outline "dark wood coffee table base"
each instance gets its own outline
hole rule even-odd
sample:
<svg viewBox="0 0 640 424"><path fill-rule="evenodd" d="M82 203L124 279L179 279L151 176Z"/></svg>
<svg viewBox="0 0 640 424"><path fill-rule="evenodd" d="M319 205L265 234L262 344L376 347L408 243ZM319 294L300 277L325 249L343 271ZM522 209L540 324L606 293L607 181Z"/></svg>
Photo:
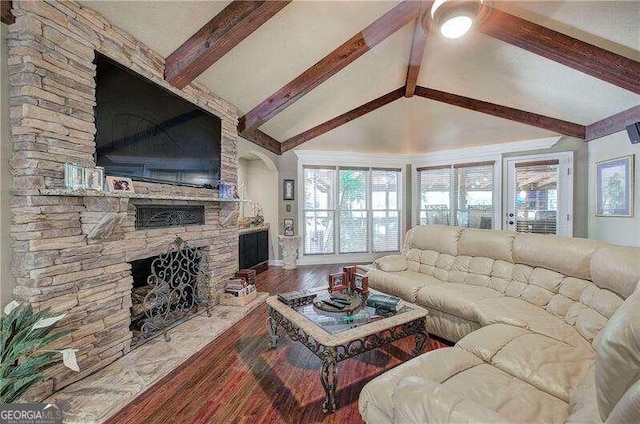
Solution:
<svg viewBox="0 0 640 424"><path fill-rule="evenodd" d="M372 334L351 340L347 343L334 346L326 346L318 342L296 325L273 308L268 306L267 328L271 338L268 347L275 348L278 340L277 327L282 327L293 341L299 341L323 361L320 373L321 382L325 391L325 398L323 405L323 412L334 412L337 407L335 395L338 378L338 363L344 360L400 339L413 335L416 339L416 345L413 351L414 355L419 355L428 341L429 335L425 330L426 318L423 317L384 329Z"/></svg>

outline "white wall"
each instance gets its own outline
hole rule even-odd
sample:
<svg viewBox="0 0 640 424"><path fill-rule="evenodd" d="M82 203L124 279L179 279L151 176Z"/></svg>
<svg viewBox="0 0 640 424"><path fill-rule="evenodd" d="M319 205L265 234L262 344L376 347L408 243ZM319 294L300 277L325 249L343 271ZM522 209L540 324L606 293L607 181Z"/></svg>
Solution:
<svg viewBox="0 0 640 424"><path fill-rule="evenodd" d="M270 246L269 259L276 260L278 253L278 241L277 237L278 233L278 198L278 172L270 171L262 160L249 160L246 167L247 177L247 196L254 202L258 202L264 214L265 223L270 223L269 236L269 242Z"/></svg>
<svg viewBox="0 0 640 424"><path fill-rule="evenodd" d="M238 141L239 173L239 182L246 182L245 196L261 206L265 222L270 224L269 237L270 248L269 259L273 261L279 258L279 252L277 235L279 234L279 173L278 168L279 156L264 149L240 137ZM244 217L253 216L251 204L241 204L241 209L244 208Z"/></svg>
<svg viewBox="0 0 640 424"><path fill-rule="evenodd" d="M638 169L638 162L640 158L640 145L632 145L625 130L617 133L589 142L588 147L589 178L588 189L588 209L589 213L588 224L588 238L605 240L614 244L629 246L640 246L640 173ZM595 217L596 207L596 162L624 156L635 154L636 169L635 174L635 184L634 217L630 218L614 217Z"/></svg>
<svg viewBox="0 0 640 424"><path fill-rule="evenodd" d="M0 139L0 304L4 306L14 298L12 292L16 282L11 271L11 248L10 227L11 221L10 204L11 186L12 178L9 163L11 152L9 117L9 102L8 69L7 63L8 51L5 39L8 32L7 24L1 24L0 71L1 86L0 95L1 110Z"/></svg>

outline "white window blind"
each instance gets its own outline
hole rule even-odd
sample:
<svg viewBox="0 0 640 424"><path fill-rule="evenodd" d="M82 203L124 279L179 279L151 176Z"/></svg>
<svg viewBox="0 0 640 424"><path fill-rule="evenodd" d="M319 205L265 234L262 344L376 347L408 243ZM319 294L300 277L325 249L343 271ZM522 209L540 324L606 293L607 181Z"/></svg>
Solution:
<svg viewBox="0 0 640 424"><path fill-rule="evenodd" d="M443 225L450 225L451 185L451 167L428 168L418 168L418 184L420 208L420 225L438 224Z"/></svg>
<svg viewBox="0 0 640 424"><path fill-rule="evenodd" d="M339 236L339 249L340 253L360 253L368 251L368 229L367 184L369 169L345 168L341 168L338 173L339 177Z"/></svg>
<svg viewBox="0 0 640 424"><path fill-rule="evenodd" d="M452 225L476 228L492 228L493 212L494 174L494 163L489 161L484 163L466 164L432 168L418 168L418 194L420 201L420 208L419 212L420 224L429 224Z"/></svg>
<svg viewBox="0 0 640 424"><path fill-rule="evenodd" d="M372 222L372 248L373 252L399 251L400 231L399 185L400 171L392 169L388 170L378 169L373 169L371 173Z"/></svg>
<svg viewBox="0 0 640 424"><path fill-rule="evenodd" d="M455 183L453 196L456 207L456 213L454 217L455 225L474 228L484 228L488 229L492 228L493 213L494 171L494 162L489 163L473 164L454 166L453 173Z"/></svg>
<svg viewBox="0 0 640 424"><path fill-rule="evenodd" d="M304 169L304 195L303 226L304 254L334 254L335 191L336 170L332 168L309 167Z"/></svg>
<svg viewBox="0 0 640 424"><path fill-rule="evenodd" d="M400 246L401 228L401 170L357 167L332 167L304 166L304 220L303 225L304 255L318 254L384 252L398 251Z"/></svg>

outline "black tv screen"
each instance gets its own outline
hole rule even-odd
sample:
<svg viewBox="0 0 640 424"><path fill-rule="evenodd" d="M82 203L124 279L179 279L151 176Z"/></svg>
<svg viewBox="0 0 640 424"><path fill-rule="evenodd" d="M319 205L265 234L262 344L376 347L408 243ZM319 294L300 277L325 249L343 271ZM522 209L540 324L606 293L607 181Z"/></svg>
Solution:
<svg viewBox="0 0 640 424"><path fill-rule="evenodd" d="M96 139L96 161L98 166L104 167L106 175L126 176L134 180L209 187L215 188L219 182L221 155L221 119L209 113L143 77L101 55L97 55L96 100L95 117L97 130Z"/></svg>

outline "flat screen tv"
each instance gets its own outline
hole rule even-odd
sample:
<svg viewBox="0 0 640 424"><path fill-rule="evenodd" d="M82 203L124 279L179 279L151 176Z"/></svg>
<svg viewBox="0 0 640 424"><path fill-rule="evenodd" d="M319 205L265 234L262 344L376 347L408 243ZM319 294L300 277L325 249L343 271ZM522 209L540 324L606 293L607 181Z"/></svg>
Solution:
<svg viewBox="0 0 640 424"><path fill-rule="evenodd" d="M221 119L209 113L132 71L101 55L97 55L96 99L95 118L97 130L96 139L96 164L104 167L106 175L126 176L134 180L214 188L219 184L221 156Z"/></svg>

